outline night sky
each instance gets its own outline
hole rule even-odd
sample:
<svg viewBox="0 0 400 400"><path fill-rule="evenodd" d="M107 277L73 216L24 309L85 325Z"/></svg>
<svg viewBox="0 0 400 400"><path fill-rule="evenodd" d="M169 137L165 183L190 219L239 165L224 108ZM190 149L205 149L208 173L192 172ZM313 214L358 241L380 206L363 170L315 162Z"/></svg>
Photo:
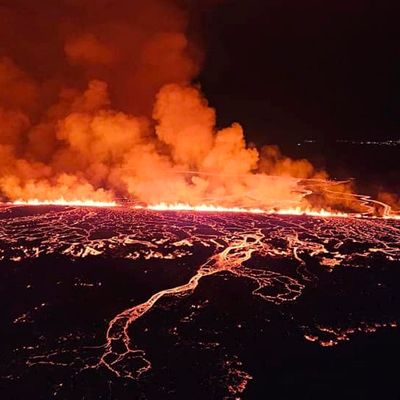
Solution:
<svg viewBox="0 0 400 400"><path fill-rule="evenodd" d="M399 138L400 53L398 42L400 27L398 20L399 6L394 2L351 1L230 0L221 2L204 13L203 23L206 57L200 82L211 104L217 108L221 126L236 119L245 126L248 138L258 144L271 143L283 144L308 138L327 140L340 138L367 139Z"/></svg>

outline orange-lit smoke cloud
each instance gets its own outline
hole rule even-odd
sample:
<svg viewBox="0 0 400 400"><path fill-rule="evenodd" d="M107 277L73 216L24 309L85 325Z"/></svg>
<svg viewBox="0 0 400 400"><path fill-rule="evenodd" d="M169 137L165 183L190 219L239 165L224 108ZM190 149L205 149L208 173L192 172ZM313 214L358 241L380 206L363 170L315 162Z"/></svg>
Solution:
<svg viewBox="0 0 400 400"><path fill-rule="evenodd" d="M377 200L382 202L388 205L395 212L399 214L400 212L400 196L394 193L392 193L383 191L378 194Z"/></svg>
<svg viewBox="0 0 400 400"><path fill-rule="evenodd" d="M27 0L14 0L0 7L0 192L4 200L31 199L48 200L60 198L75 200L88 199L109 201L119 195L150 204L163 202L195 204L210 203L228 206L270 207L285 208L304 205L304 187L299 185L300 180L308 178L326 178L306 160L295 161L283 156L276 147L270 146L259 151L247 145L242 127L237 123L223 129L216 129L216 111L209 106L200 89L191 83L200 69L202 54L188 32L188 15L181 2L170 0L123 1L93 0L64 0L56 3L46 0L38 6ZM13 38L10 34L11 26L18 31Z"/></svg>

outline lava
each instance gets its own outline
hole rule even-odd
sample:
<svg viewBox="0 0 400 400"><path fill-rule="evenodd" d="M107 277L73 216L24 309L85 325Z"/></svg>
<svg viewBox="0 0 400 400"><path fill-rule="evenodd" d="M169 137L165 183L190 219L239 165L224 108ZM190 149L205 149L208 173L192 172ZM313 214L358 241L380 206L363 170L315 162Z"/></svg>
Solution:
<svg viewBox="0 0 400 400"><path fill-rule="evenodd" d="M243 212L256 214L259 213L264 213L265 211L260 208L254 208L232 207L227 207L215 205L202 204L198 205L192 205L181 203L168 204L163 202L153 205L149 205L145 207L150 210L161 211L181 211L216 212L245 213ZM141 208L141 206L137 206L136 208Z"/></svg>
<svg viewBox="0 0 400 400"><path fill-rule="evenodd" d="M132 207L135 209L144 209L156 211L181 211L200 212L223 213L239 213L262 214L291 215L298 216L302 215L318 217L353 218L373 218L396 219L400 219L400 215L395 214L391 211L390 207L383 203L377 202L386 208L382 216L375 215L373 211L373 204L377 203L376 201L364 196L355 196L358 197L362 197L364 206L366 204L368 212L363 213L353 212L344 212L332 210L328 210L323 208L315 209L304 207L281 208L277 207L268 209L258 208L249 208L237 206L233 207L227 207L219 205L207 204L192 205L185 203L173 203L171 204L163 202L144 206L142 205L136 205Z"/></svg>
<svg viewBox="0 0 400 400"><path fill-rule="evenodd" d="M303 215L319 217L352 218L361 218L366 217L371 218L400 219L400 215L393 213L388 205L372 200L365 196L357 196L363 198L363 204L367 206L368 211L364 213L348 212L344 212L333 210L328 210L323 208L315 209L304 207L281 208L277 207L268 209L236 206L228 207L220 205L210 204L197 204L193 205L186 203L167 203L163 202L145 205L137 205L139 204L130 205L130 203L121 203L117 201L101 201L90 199L85 199L67 200L62 197L54 200L38 200L40 199L17 200L6 204L32 206L49 206L53 205L62 206L87 207L108 207L127 206L137 210L168 211L184 212L233 213L266 214L291 215ZM378 203L384 208L384 214L380 216L373 214L373 204Z"/></svg>
<svg viewBox="0 0 400 400"><path fill-rule="evenodd" d="M399 327L397 321L391 321L387 322L362 322L359 326L342 328L317 326L315 327L316 333L308 333L304 335L305 339L311 342L316 342L323 347L329 347L336 346L342 342L349 341L351 336L353 335L362 333L367 334L375 333L378 329L395 329Z"/></svg>
<svg viewBox="0 0 400 400"><path fill-rule="evenodd" d="M82 200L78 199L74 200L67 200L62 197L57 199L51 200L43 200L35 199L21 200L17 200L12 202L13 205L36 206L50 205L65 206L92 207L114 207L118 204L114 201L99 201L88 199Z"/></svg>
<svg viewBox="0 0 400 400"><path fill-rule="evenodd" d="M265 210L261 208L229 207L207 204L193 205L182 203L174 203L170 204L162 202L161 203L148 205L144 206L140 205L135 205L131 207L138 210L145 209L155 211L184 211L197 212L220 213L239 213L262 214L298 215L324 217L339 217L344 218L355 217L361 217L364 215L357 213L347 213L336 211L330 211L323 209L316 210L310 209L303 209L299 207L280 209L273 209ZM54 200L40 200L36 199L26 200L17 200L11 203L13 205L36 206L52 206L50 205L63 206L90 207L115 207L124 205L114 201L107 202L91 200L66 200L62 198ZM389 215L384 218L395 218L397 217Z"/></svg>
<svg viewBox="0 0 400 400"><path fill-rule="evenodd" d="M278 304L282 302L295 300L301 293L304 286L294 279L267 271L247 268L242 265L251 258L253 252L262 251L264 234L259 230L254 231L256 232L233 235L225 245L223 250L217 253L200 266L197 273L185 284L157 292L145 302L123 311L110 321L106 334L106 342L103 355L95 368L103 366L119 377L137 379L151 368L151 362L146 358L143 350L136 347L129 334L129 329L134 322L144 316L162 298L168 296L178 296L187 295L194 291L202 278L224 272L229 272L239 277L253 280L256 284L253 294ZM262 289L277 282L283 286L282 292L274 296L270 296L262 293ZM128 370L126 363L133 360L140 363L136 370Z"/></svg>
<svg viewBox="0 0 400 400"><path fill-rule="evenodd" d="M277 199L269 205L263 205L263 201L244 199L240 201L230 199L202 202L139 202L131 197L118 198L114 196L108 198L91 196L73 198L66 198L62 196L57 198L45 198L19 199L10 203L16 205L48 205L102 207L114 207L119 206L139 210L186 212L215 213L277 214L282 215L305 215L318 217L353 218L371 218L400 219L400 215L394 211L390 205L369 196L334 190L334 188L347 183L327 180L304 180L301 194L303 201L299 205L295 202L288 202L283 199ZM338 207L311 206L307 197L312 195L317 196L322 194L328 199L335 199L337 205L351 203L344 211ZM260 187L260 191L265 190ZM268 186L267 182L263 184Z"/></svg>
<svg viewBox="0 0 400 400"><path fill-rule="evenodd" d="M283 209L273 209L265 210L261 208L227 207L216 205L205 204L195 205L191 205L183 203L176 203L170 204L162 202L157 204L153 204L145 206L137 205L132 206L133 209L145 209L155 211L184 211L199 212L222 213L239 213L262 214L300 215L316 216L323 217L361 217L361 214L353 214L340 212L330 211L323 209L316 210L308 209L303 209L299 207ZM40 200L36 199L24 200L17 200L12 202L13 205L38 206L49 206L53 205L62 206L93 207L115 207L122 204L112 201L108 202L92 200L66 200L63 198L52 200Z"/></svg>
<svg viewBox="0 0 400 400"><path fill-rule="evenodd" d="M314 210L307 208L303 209L300 207L280 209L244 208L246 207L227 207L216 205L203 204L197 205L193 205L182 203L166 204L168 203L161 203L145 206L136 206L133 208L140 209L146 208L150 210L161 211L183 211L206 212L219 212L240 213L263 214L299 215L304 215L324 217L360 217L362 214L353 214L340 212L330 211L324 209Z"/></svg>
<svg viewBox="0 0 400 400"><path fill-rule="evenodd" d="M299 212L292 215L273 213L230 212L216 208L220 212L193 210L154 209L131 207L86 207L44 208L38 213L18 215L20 207L11 206L0 209L2 221L0 228L0 259L17 263L47 255L57 254L74 259L89 257L109 257L146 265L149 259L159 259L164 264L173 266L176 259L185 264L195 258L201 248L209 254L198 266L196 260L192 273L185 282L155 291L146 300L121 310L107 323L103 345L89 341L85 346L98 354L87 359L80 355L81 342L72 352L64 344L41 354L38 348L28 356L28 365L45 365L74 366L78 371L105 368L117 377L138 379L152 368L151 359L137 341L136 321L141 320L168 297L176 301L193 293L203 278L222 275L248 281L250 292L255 298L277 306L286 303L293 303L302 296L305 288L314 285L318 279L315 275L316 265L322 271L331 272L339 269L368 268L372 258L391 262L400 260L400 227L398 221L385 218L331 218L323 214L315 216L304 215ZM18 325L34 318L41 308L24 311L14 318ZM290 260L293 269L284 271L271 267L275 261ZM88 291L101 287L96 282L73 282ZM307 330L305 339L319 336L312 327ZM318 338L315 342L323 346L323 340ZM67 364L68 353L72 357ZM314 267L310 269L310 259Z"/></svg>
<svg viewBox="0 0 400 400"><path fill-rule="evenodd" d="M11 317L12 328L1 341L6 345L20 338L23 344L11 349L7 375L16 381L32 366L70 368L69 379L84 371L106 371L109 377L137 380L157 365L148 346L155 346L155 342L141 343L141 335L149 335L146 324L155 311L169 313L184 297L189 303L200 285L221 278L237 282L253 306L276 308L289 320L296 318L289 309L314 289L320 277L325 277L322 287L334 274L371 268L372 263L388 265L400 262L400 214L392 211L400 206L399 196L385 193L375 199L355 193L353 181L332 181L328 171L318 169L307 160L287 157L273 144L259 148L248 142L244 128L236 122L221 128L216 110L210 105L201 90L201 70L205 52L196 26L208 12L208 6L178 0L118 1L74 1L48 2L42 7L30 1L9 1L1 5L0 66L0 200L7 202L0 204L0 257L9 289L4 307ZM374 324L337 325L311 320L299 337L324 347L350 340L351 335L400 326L392 314ZM228 361L224 364L231 376L228 392L237 398L252 378L240 361ZM111 305L105 313L95 300L96 317L85 313L78 328L72 324L76 310L63 315L67 302L83 309L94 290ZM129 298L120 295L121 285L111 285L110 273L120 279L119 266L135 269L136 282L126 281ZM49 275L60 265L65 267L55 283L35 270L27 272L24 285L13 285L28 268L38 265ZM101 271L86 275L81 269L70 281L72 269L100 262L107 265L104 282L98 282ZM64 318L54 332L51 328L57 318ZM170 271L165 281L157 268ZM218 296L215 292L208 295L211 303ZM248 307L246 318L256 318ZM58 295L56 303L44 297ZM137 285L143 285L143 291L135 292ZM70 290L59 291L58 283ZM34 287L32 280L43 280ZM87 398L83 395L62 398Z"/></svg>

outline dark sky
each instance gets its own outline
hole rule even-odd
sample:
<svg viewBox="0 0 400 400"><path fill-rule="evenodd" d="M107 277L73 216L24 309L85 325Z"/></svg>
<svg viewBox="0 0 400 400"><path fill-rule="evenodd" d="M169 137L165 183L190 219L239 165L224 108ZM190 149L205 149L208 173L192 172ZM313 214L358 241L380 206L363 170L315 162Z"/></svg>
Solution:
<svg viewBox="0 0 400 400"><path fill-rule="evenodd" d="M400 48L399 44L400 32L399 15L400 7L389 1L273 0L229 0L220 3L204 14L203 27L207 55L200 81L211 103L218 111L220 125L237 120L245 126L248 138L260 144L268 142L283 143L311 137L319 139L344 138L377 138L400 137L399 113L400 109Z"/></svg>

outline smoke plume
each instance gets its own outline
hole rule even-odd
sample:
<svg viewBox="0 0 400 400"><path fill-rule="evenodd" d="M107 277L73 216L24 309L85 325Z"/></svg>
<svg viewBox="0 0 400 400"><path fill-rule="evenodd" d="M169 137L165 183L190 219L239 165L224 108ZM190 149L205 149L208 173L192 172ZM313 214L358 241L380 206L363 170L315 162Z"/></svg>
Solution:
<svg viewBox="0 0 400 400"><path fill-rule="evenodd" d="M27 0L4 1L0 9L0 189L3 199L11 200L28 199L49 200L61 198L68 200L109 200L122 197L149 204L162 202L197 204L208 203L232 206L279 207L306 206L304 196L307 192L299 183L307 178L324 179L326 175L317 172L307 160L292 160L283 156L274 145L259 150L247 145L242 127L237 123L222 129L216 128L216 111L209 106L200 89L193 81L201 67L202 51L190 37L188 24L189 16L183 1L163 0L129 1L85 0L44 1L39 5Z"/></svg>

